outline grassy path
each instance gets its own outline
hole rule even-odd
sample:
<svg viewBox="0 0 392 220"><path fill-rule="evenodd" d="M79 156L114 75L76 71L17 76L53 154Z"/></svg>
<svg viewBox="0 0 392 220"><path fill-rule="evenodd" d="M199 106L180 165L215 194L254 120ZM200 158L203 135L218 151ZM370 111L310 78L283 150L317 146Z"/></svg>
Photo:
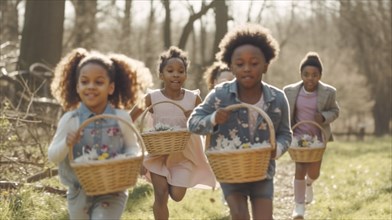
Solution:
<svg viewBox="0 0 392 220"><path fill-rule="evenodd" d="M337 141L329 144L323 158L321 177L314 184L315 196L315 203L307 206L306 219L382 219L392 219L392 137L369 139L363 142L353 142ZM61 196L37 191L28 185L14 190L0 190L0 219L8 220L21 219L64 220L68 219L65 198ZM200 219L229 220L228 208L221 201L221 190L209 190L189 189L183 200L179 203L169 200L170 219ZM294 174L294 164L287 153L278 160L275 178L274 217L278 220L285 220L290 219L293 206L293 191L292 182ZM122 220L147 219L153 219L152 205L153 201L153 190L151 184L144 180L140 179L135 187L129 190L130 196ZM48 178L36 184L48 185L65 189L56 178Z"/></svg>

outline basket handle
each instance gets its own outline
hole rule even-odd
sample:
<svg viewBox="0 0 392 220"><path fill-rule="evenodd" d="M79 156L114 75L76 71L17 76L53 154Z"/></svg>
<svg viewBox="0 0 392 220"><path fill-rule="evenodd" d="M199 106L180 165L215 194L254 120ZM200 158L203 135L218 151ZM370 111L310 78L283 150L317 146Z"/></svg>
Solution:
<svg viewBox="0 0 392 220"><path fill-rule="evenodd" d="M275 136L275 132L272 121L271 120L269 116L261 109L252 105L244 103L238 103L240 104L235 104L227 106L223 109L228 110L232 110L240 108L246 108L251 109L255 111L261 115L266 120L270 134L270 142L272 150L276 149L275 148L276 143ZM210 146L209 147L210 138L210 134L209 134L207 135L206 136L206 151Z"/></svg>
<svg viewBox="0 0 392 220"><path fill-rule="evenodd" d="M145 109L141 116L140 127L140 132L144 131L143 130L144 124L143 122L149 110L155 106L156 105L164 103L168 103L172 104L176 106L182 110L185 116L185 114L186 110L180 105L174 102L170 101L159 101L161 102L157 102L153 104L152 104Z"/></svg>
<svg viewBox="0 0 392 220"><path fill-rule="evenodd" d="M325 147L327 141L326 140L326 133L325 129L322 128L319 124L314 121L308 120L304 120L302 121L296 123L296 124L292 126L292 130L294 131L294 129L298 127L298 126L302 124L309 123L314 125L320 129L323 143Z"/></svg>
<svg viewBox="0 0 392 220"><path fill-rule="evenodd" d="M142 150L142 154L144 157L145 151L145 146L142 138L138 131L133 124L130 123L126 120L118 116L109 114L99 114L101 115L96 115L84 121L79 127L76 133L78 134L89 124L94 121L98 119L106 118L113 119L120 121L124 123L133 130L137 137L141 146ZM73 147L72 144L71 146L69 146L70 152L69 150L68 156L70 163L74 159L72 151Z"/></svg>

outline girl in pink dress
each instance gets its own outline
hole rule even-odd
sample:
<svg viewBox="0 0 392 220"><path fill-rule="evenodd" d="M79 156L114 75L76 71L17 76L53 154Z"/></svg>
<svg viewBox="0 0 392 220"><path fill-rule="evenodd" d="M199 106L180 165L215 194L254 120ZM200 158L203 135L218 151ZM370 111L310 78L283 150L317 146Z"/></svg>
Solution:
<svg viewBox="0 0 392 220"><path fill-rule="evenodd" d="M204 154L201 136L193 134L184 150L185 151L173 153L168 155L147 155L143 164L147 171L146 176L153 184L155 200L154 201L153 210L155 219L168 219L169 213L167 204L169 195L175 201L181 201L185 195L187 188L194 187L203 188L215 187L216 181L213 173ZM177 127L186 128L187 119L194 108L202 102L198 91L191 91L183 88L183 84L187 78L187 70L189 65L189 61L185 52L176 47L172 47L160 55L158 70L159 72L159 78L164 82L164 88L151 91L145 96L145 107L149 107L155 103L163 101L171 101L181 106L186 110L185 114L181 109L174 105L169 103L158 104L153 107L151 112L154 125L158 123ZM134 108L131 113L132 120L134 120L144 111L140 108Z"/></svg>

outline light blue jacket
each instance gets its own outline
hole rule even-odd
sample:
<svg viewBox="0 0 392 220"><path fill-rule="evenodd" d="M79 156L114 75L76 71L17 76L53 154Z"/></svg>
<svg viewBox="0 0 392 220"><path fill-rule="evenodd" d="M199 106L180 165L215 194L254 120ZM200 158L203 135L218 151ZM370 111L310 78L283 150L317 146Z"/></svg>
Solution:
<svg viewBox="0 0 392 220"><path fill-rule="evenodd" d="M192 132L199 134L211 134L210 142L210 146L216 146L218 137L224 137L230 139L230 132L234 129L238 130L237 136L240 138L241 143L253 143L257 142L261 143L265 140L269 140L269 132L263 125L264 121L261 115L257 116L256 129L253 139L250 139L249 129L246 125L248 124L248 109L244 108L233 110L229 120L224 124L213 126L211 119L214 112L219 108L224 108L227 106L241 103L238 96L237 80L234 80L229 82L218 85L211 91L200 105L194 109L188 121L188 129ZM277 146L282 154L287 150L291 142L292 136L290 125L289 112L288 103L283 91L262 81L263 96L264 100L264 110L268 115L273 123L276 138ZM275 160L271 160L269 164L267 178L272 179L275 173Z"/></svg>

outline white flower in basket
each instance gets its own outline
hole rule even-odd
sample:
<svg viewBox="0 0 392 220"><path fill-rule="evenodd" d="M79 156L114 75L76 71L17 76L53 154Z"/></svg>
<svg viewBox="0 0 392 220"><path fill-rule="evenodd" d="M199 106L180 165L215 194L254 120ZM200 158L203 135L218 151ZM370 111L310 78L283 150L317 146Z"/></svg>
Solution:
<svg viewBox="0 0 392 220"><path fill-rule="evenodd" d="M317 136L311 136L307 134L304 135L300 137L293 137L291 145L291 147L309 148L315 148L320 147L318 148L324 147L324 143L319 140L318 140Z"/></svg>
<svg viewBox="0 0 392 220"><path fill-rule="evenodd" d="M229 150L245 149L254 148L267 148L271 146L269 142L265 141L261 143L252 143L254 144L248 143L241 143L240 138L231 134L232 139L225 138L223 135L219 135L216 141L217 142L217 146L213 146L208 149L208 150L212 151Z"/></svg>
<svg viewBox="0 0 392 220"><path fill-rule="evenodd" d="M95 148L91 148L87 146L83 146L83 151L82 149L83 154L80 156L74 159L74 162L77 163L84 163L90 161L104 160L119 159L123 159L130 155L128 154L111 154L108 152L108 148L110 148L106 145L103 145L101 149L103 148L106 149L104 152L99 153L99 151Z"/></svg>
<svg viewBox="0 0 392 220"><path fill-rule="evenodd" d="M152 130L151 128L148 132L165 131L169 131L184 130L182 129L178 126L171 126L167 124L161 123L160 122L156 124Z"/></svg>

